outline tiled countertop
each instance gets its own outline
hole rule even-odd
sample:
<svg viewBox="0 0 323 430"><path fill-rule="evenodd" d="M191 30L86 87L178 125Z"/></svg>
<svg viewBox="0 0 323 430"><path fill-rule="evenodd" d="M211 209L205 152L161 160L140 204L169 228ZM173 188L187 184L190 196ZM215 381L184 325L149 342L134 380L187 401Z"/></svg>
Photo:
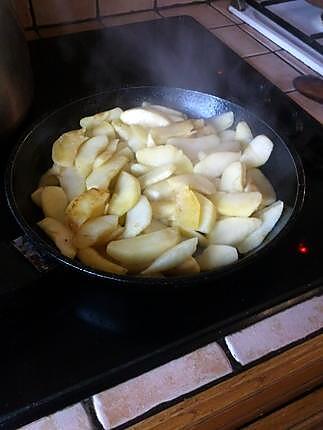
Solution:
<svg viewBox="0 0 323 430"><path fill-rule="evenodd" d="M224 338L219 340L135 378L96 395L91 399L44 418L22 428L26 430L70 430L107 429L116 427L140 416L156 406L178 398L208 384L230 379L232 372L243 371L243 366L253 364L255 361L318 332L323 328L323 297L313 297L272 316L246 328L239 332L229 334ZM115 16L78 23L55 26L41 27L36 31L26 31L28 39L53 36L71 32L86 31L109 26L148 20L177 15L191 15L219 38L283 91L318 121L323 124L323 105L305 98L293 88L293 78L303 74L316 74L306 66L276 45L229 13L227 0L219 0L214 2L167 8L167 1L161 1L163 8Z"/></svg>

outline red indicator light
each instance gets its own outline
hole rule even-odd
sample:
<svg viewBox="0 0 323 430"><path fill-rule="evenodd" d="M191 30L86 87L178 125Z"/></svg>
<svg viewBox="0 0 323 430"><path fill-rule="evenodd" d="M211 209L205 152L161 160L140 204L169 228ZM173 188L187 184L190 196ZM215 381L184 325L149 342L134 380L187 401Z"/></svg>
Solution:
<svg viewBox="0 0 323 430"><path fill-rule="evenodd" d="M307 246L303 243L299 243L298 246L298 252L301 254L305 255L309 253L309 250L308 246Z"/></svg>

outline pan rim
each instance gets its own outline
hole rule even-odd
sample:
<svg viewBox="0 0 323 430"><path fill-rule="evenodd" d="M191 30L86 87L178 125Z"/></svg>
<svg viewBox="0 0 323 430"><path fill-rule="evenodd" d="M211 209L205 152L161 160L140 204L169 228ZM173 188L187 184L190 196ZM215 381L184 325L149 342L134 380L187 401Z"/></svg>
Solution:
<svg viewBox="0 0 323 430"><path fill-rule="evenodd" d="M306 186L305 174L302 162L296 150L270 126L252 112L238 104L209 93L186 88L146 85L128 86L111 88L107 91L103 91L74 100L60 107L45 115L29 127L18 140L11 153L5 172L5 193L8 206L22 230L35 245L39 249L48 255L69 268L100 280L109 281L118 288L127 286L132 290L140 285L140 289L147 287L155 289L159 287L173 287L177 288L186 287L197 282L205 284L209 281L219 279L250 264L266 253L289 231L296 221L304 203ZM251 117L264 126L287 148L291 155L297 177L297 189L294 204L290 215L286 223L276 235L265 245L256 248L249 254L230 265L211 271L207 271L192 275L163 278L149 277L130 275L117 275L95 270L81 263L77 260L73 260L63 256L55 247L44 240L34 227L30 224L20 212L14 195L13 184L13 179L15 167L15 162L20 150L28 140L36 128L40 127L45 122L62 110L85 101L126 90L175 91L194 93L198 95L203 94L218 100L228 102L233 106L248 112Z"/></svg>

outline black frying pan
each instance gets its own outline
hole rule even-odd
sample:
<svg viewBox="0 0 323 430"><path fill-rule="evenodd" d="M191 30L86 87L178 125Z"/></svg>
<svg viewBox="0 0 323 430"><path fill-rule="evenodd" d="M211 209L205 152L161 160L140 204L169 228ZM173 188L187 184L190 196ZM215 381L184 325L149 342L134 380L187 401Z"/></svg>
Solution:
<svg viewBox="0 0 323 430"><path fill-rule="evenodd" d="M241 257L239 261L223 269L211 272L203 272L194 276L194 284L228 275L249 263L254 262L255 258L267 251L277 243L283 231L291 226L301 208L304 196L304 173L298 157L268 125L243 108L230 102L211 95L189 90L158 87L137 87L115 90L88 97L74 102L54 112L34 127L16 147L10 160L6 175L6 189L7 201L14 216L24 232L42 253L53 258L61 264L94 277L107 281L114 280L110 284L144 287L182 286L192 283L193 276L163 279L128 276L120 276L96 271L83 265L76 260L71 260L61 255L50 240L45 237L36 224L43 216L31 200L30 195L36 188L40 177L51 164L51 150L54 140L63 133L69 130L79 128L80 118L118 106L124 109L140 105L144 101L167 106L185 112L189 117L206 118L228 111L234 111L236 122L243 120L248 122L254 135L264 133L274 142L274 150L269 160L263 168L265 174L274 186L278 198L284 201L285 207L282 217L262 245L248 254Z"/></svg>

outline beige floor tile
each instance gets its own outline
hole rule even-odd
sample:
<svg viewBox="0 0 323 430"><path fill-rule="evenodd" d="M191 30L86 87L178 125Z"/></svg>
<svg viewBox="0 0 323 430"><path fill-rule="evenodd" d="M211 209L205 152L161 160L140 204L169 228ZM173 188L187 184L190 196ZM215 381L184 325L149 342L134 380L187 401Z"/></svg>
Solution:
<svg viewBox="0 0 323 430"><path fill-rule="evenodd" d="M259 32L251 27L247 24L243 24L239 26L239 27L252 36L252 37L272 51L276 51L280 49L282 49L281 48Z"/></svg>
<svg viewBox="0 0 323 430"><path fill-rule="evenodd" d="M242 57L246 57L254 55L257 55L269 52L270 51L246 33L240 29L236 25L231 27L219 28L211 31L221 40L233 50Z"/></svg>
<svg viewBox="0 0 323 430"><path fill-rule="evenodd" d="M285 92L294 90L293 79L301 74L298 72L273 53L268 54L260 55L253 57L249 57L245 60L256 69L264 76L283 91Z"/></svg>
<svg viewBox="0 0 323 430"><path fill-rule="evenodd" d="M231 1L229 0L216 0L211 3L211 6L218 10L220 12L232 21L238 24L242 24L244 22L237 17L231 13L228 9L229 5L230 7Z"/></svg>
<svg viewBox="0 0 323 430"><path fill-rule="evenodd" d="M200 4L198 5L191 5L175 8L168 9L164 9L160 10L161 15L165 17L183 15L188 15L193 17L203 25L208 28L213 28L222 27L230 25L234 25L235 24L219 12L213 8L205 4Z"/></svg>
<svg viewBox="0 0 323 430"><path fill-rule="evenodd" d="M314 118L323 125L323 104L321 104L304 96L297 91L294 91L287 94L293 100L306 111Z"/></svg>
<svg viewBox="0 0 323 430"><path fill-rule="evenodd" d="M318 76L320 76L320 75L303 63L292 55L286 51L282 50L281 50L276 53L276 54L302 73L307 74Z"/></svg>
<svg viewBox="0 0 323 430"><path fill-rule="evenodd" d="M39 31L40 35L45 38L52 37L60 35L80 32L85 31L95 30L103 27L102 23L98 21L87 21L87 22L71 24L64 25L46 28L40 28Z"/></svg>
<svg viewBox="0 0 323 430"><path fill-rule="evenodd" d="M104 25L105 26L109 27L110 26L115 26L129 24L131 23L147 21L156 19L160 19L160 17L156 12L152 11L148 11L146 12L142 12L111 17L106 17L101 20Z"/></svg>
<svg viewBox="0 0 323 430"><path fill-rule="evenodd" d="M100 16L112 15L115 14L128 13L136 11L143 10L153 9L154 5L154 0L99 0L99 12Z"/></svg>

